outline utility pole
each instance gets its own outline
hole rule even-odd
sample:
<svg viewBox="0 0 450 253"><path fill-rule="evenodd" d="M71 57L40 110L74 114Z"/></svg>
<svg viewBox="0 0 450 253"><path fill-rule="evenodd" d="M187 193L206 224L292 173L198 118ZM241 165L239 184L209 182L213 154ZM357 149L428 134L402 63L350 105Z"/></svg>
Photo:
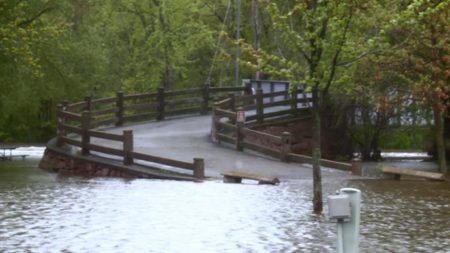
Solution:
<svg viewBox="0 0 450 253"><path fill-rule="evenodd" d="M237 5L236 24L236 39L238 43L237 46L236 50L235 69L235 86L239 86L239 67L240 51L240 47L239 43L240 37L240 26L241 6L241 0L237 0Z"/></svg>

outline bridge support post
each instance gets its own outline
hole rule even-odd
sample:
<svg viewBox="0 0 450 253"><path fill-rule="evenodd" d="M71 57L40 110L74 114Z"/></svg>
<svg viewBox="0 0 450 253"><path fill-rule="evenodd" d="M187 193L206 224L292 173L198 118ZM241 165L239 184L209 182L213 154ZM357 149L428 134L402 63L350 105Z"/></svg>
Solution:
<svg viewBox="0 0 450 253"><path fill-rule="evenodd" d="M117 120L115 125L118 126L122 126L124 122L123 123L124 103L124 93L122 92L117 92L116 95L116 109L117 107L116 116L116 120Z"/></svg>
<svg viewBox="0 0 450 253"><path fill-rule="evenodd" d="M202 180L203 178L204 180L204 159L202 158L195 158L193 159L194 169L194 178Z"/></svg>
<svg viewBox="0 0 450 253"><path fill-rule="evenodd" d="M81 124L82 132L81 141L82 147L81 154L84 155L89 155L90 153L89 147L88 147L90 143L90 138L89 131L91 127L91 112L89 111L83 111L82 114Z"/></svg>
<svg viewBox="0 0 450 253"><path fill-rule="evenodd" d="M131 153L133 150L133 145L134 147L133 140L133 131L131 130L125 130L124 129L123 134L124 139L123 142L124 159L123 161L124 165L132 165L133 163L133 158Z"/></svg>
<svg viewBox="0 0 450 253"><path fill-rule="evenodd" d="M281 149L281 153L280 160L284 162L288 162L289 160L289 153L291 153L292 138L292 134L288 132L283 132L281 136L281 145L282 143Z"/></svg>

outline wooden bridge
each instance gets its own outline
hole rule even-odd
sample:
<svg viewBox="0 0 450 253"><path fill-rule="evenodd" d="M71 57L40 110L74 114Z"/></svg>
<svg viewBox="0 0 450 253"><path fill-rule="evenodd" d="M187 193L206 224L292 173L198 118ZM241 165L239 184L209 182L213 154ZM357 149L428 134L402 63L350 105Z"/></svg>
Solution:
<svg viewBox="0 0 450 253"><path fill-rule="evenodd" d="M241 87L211 87L207 85L199 88L171 91L160 88L156 92L128 95L118 91L115 96L95 99L87 96L82 102L72 103L65 102L59 105L57 114L58 120L56 139L48 145L40 166L50 170L91 175L134 177L168 178L199 181L204 178L204 158L194 158L190 161L181 161L136 151L134 145L133 130L125 130L121 133L112 133L104 131L107 127L122 126L127 123L152 120L163 120L168 117L190 114L205 114L209 111L213 112L213 126L212 137L219 141L233 144L238 150L249 149L279 158L281 161L292 162L311 163L310 157L291 153L291 133L285 133L281 136L275 136L252 129L252 127L277 123L296 122L308 113L303 107L311 101L303 94L299 96L299 90L294 88L290 93L287 85L283 83L283 89L264 93L257 82L255 94L253 92L255 84L251 83ZM275 149L247 141L249 136L269 140L280 148ZM323 160L321 164L346 170L351 170L351 164ZM104 140L117 143L114 145L102 145L94 140ZM247 116L243 120L238 118L239 114L244 111ZM164 169L168 167L176 168L177 172Z"/></svg>
<svg viewBox="0 0 450 253"><path fill-rule="evenodd" d="M286 131L279 136L273 135L263 132L257 130L258 127L276 124L286 124L300 121L309 117L309 111L308 106L312 100L304 94L299 95L299 91L297 87L293 87L290 92L287 90L277 91L269 93L263 93L261 89L257 89L254 95L231 96L214 104L213 111L213 115L212 138L220 143L223 142L233 145L237 150L242 151L245 149L253 150L278 159L285 162L312 163L312 157L298 154L292 153L292 134ZM325 159L321 159L321 165L328 167L342 170L351 171L356 174L361 171L359 162L351 163L338 162ZM260 143L255 143L256 138ZM262 142L271 145L263 145Z"/></svg>

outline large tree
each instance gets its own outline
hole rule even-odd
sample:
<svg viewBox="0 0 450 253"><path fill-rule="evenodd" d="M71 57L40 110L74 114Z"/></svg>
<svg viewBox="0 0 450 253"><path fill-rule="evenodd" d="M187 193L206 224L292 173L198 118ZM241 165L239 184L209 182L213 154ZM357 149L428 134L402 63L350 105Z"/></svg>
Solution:
<svg viewBox="0 0 450 253"><path fill-rule="evenodd" d="M49 66L48 62L50 58L49 52L60 50L58 42L64 35L68 29L68 24L64 19L60 19L55 13L61 8L55 1L0 1L0 112L0 141L26 141L48 137L39 133L47 132L49 121L48 117L39 117L43 111L42 107L51 104L51 99L55 94L55 86L45 81L50 79L46 72Z"/></svg>
<svg viewBox="0 0 450 253"><path fill-rule="evenodd" d="M445 152L444 123L444 117L448 108L447 96L450 82L450 72L449 68L450 58L450 38L449 34L450 28L450 0L438 1L414 0L391 21L390 32L397 35L390 38L406 38L405 41L399 49L394 51L395 61L399 62L403 66L396 74L409 84L409 87L416 97L424 100L431 108L433 112L434 130L434 137L436 146L439 168L441 172L448 173Z"/></svg>
<svg viewBox="0 0 450 253"><path fill-rule="evenodd" d="M253 64L254 68L261 66L264 71L273 75L291 79L294 84L305 84L307 89L313 93L313 106L312 110L314 121L312 155L313 153L313 208L314 213L321 213L323 208L320 165L321 153L321 115L333 86L341 77L345 76L339 67L350 63L343 63L350 59L350 49L347 43L349 39L354 17L362 13L360 7L356 2L351 0L339 1L302 0L293 2L279 1L265 1L264 5L270 16L276 33L282 41L277 44L278 52L263 50L255 52L249 46L245 48L249 56L254 58L258 64Z"/></svg>

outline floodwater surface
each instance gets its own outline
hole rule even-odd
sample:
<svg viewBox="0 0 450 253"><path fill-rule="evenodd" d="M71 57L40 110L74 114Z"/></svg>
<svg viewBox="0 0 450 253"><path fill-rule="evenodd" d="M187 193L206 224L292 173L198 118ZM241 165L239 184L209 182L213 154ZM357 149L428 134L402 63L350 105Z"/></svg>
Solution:
<svg viewBox="0 0 450 253"><path fill-rule="evenodd" d="M136 179L132 180L97 178L63 177L40 170L35 159L0 162L0 252L335 252L336 227L323 216L312 215L311 194L312 182L308 180L295 180L283 182L278 186L247 184L224 184L218 181L199 183ZM448 183L430 182L367 180L349 181L342 179L324 178L324 197L343 187L359 188L363 193L360 246L361 252L450 252L450 188Z"/></svg>

